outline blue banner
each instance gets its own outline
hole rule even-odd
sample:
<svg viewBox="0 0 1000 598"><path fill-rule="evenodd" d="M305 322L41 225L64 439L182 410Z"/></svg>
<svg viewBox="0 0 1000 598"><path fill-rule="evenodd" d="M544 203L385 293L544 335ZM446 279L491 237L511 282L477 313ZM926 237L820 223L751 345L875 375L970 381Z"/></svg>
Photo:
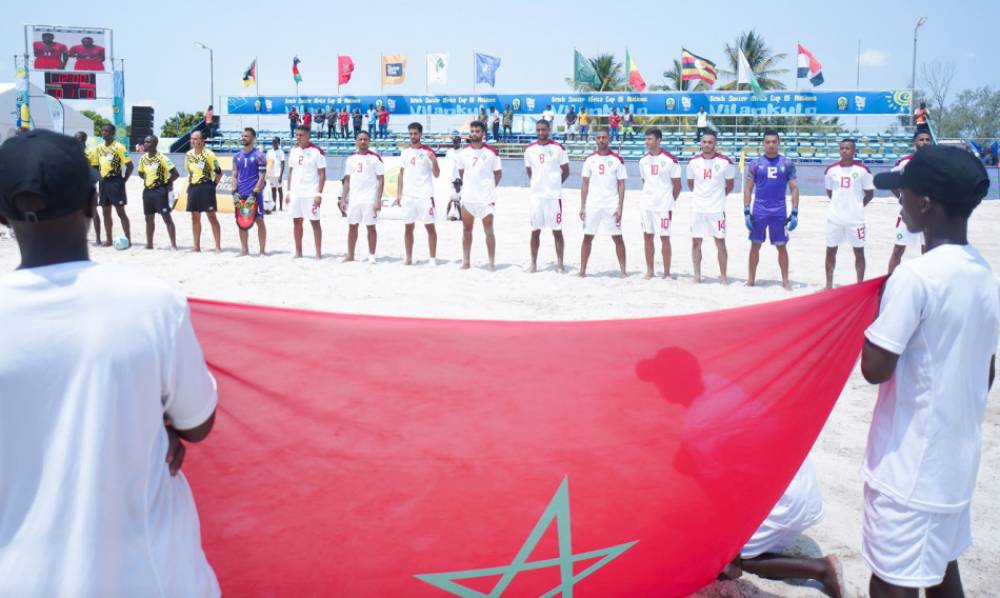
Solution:
<svg viewBox="0 0 1000 598"><path fill-rule="evenodd" d="M285 115L292 106L300 110L334 107L363 108L385 105L392 114L434 115L477 114L481 107L502 110L509 105L516 114L541 114L549 105L556 113L566 113L571 105L578 110L585 107L590 114L606 115L616 108L621 113L627 106L638 115L695 115L702 106L711 116L815 116L878 115L893 116L910 114L912 100L909 90L887 90L883 91L767 91L755 97L751 91L735 91L640 93L499 94L440 95L332 96L228 96L227 102L228 113L236 115Z"/></svg>

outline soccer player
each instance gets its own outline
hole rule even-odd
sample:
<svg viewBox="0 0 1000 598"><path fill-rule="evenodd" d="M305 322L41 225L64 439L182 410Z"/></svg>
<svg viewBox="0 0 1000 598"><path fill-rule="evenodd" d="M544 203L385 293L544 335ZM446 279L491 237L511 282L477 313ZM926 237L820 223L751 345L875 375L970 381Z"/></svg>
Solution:
<svg viewBox="0 0 1000 598"><path fill-rule="evenodd" d="M726 230L725 204L727 195L733 190L735 181L735 167L729 158L716 151L717 136L715 131L707 129L701 135L700 142L702 154L691 159L687 166L688 187L692 194L691 234L692 238L693 283L701 283L702 242L704 238L713 238L716 244L720 273L720 280L723 285L728 285L727 270L728 254L725 240Z"/></svg>
<svg viewBox="0 0 1000 598"><path fill-rule="evenodd" d="M84 153L92 169L99 175L99 164L96 153L92 150L87 148L87 134L82 131L78 131L74 136ZM99 246L102 245L101 236L101 224L98 210L94 210L93 224L96 238L95 245Z"/></svg>
<svg viewBox="0 0 1000 598"><path fill-rule="evenodd" d="M266 231L262 192L265 183L266 157L256 146L257 135L255 129L247 126L241 135L241 141L243 148L235 154L233 160L234 200L253 197L256 201L255 206L256 215L255 224L257 228L259 247L259 255L264 256L266 252ZM240 256L248 256L249 250L248 231L238 227L241 246Z"/></svg>
<svg viewBox="0 0 1000 598"><path fill-rule="evenodd" d="M744 208L745 224L750 232L749 276L745 286L755 286L756 274L761 246L767 237L776 248L783 287L791 291L791 285L788 277L789 261L787 250L788 232L797 228L799 196L795 165L791 160L779 153L780 137L775 129L765 129L763 141L765 154L754 159L748 166L744 189ZM792 214L787 214L786 189L791 191Z"/></svg>
<svg viewBox="0 0 1000 598"><path fill-rule="evenodd" d="M659 236L661 243L661 250L664 267L664 278L670 277L671 259L671 246L670 241L673 206L681 191L681 169L675 157L661 148L662 132L659 128L650 128L645 135L646 155L640 159L639 166L643 187L639 203L640 218L644 235L644 249L646 264L645 280L654 277L655 249L655 238Z"/></svg>
<svg viewBox="0 0 1000 598"><path fill-rule="evenodd" d="M581 204L580 217L584 224L584 234L581 250L581 262L579 276L585 277L594 236L599 233L611 235L616 251L622 279L627 276L626 263L626 250L621 235L621 222L625 192L626 169L623 158L609 149L609 130L605 127L598 129L595 138L597 150L586 159L582 167Z"/></svg>
<svg viewBox="0 0 1000 598"><path fill-rule="evenodd" d="M376 226L381 207L384 184L384 165L380 155L369 150L370 137L366 131L360 131L356 138L356 152L345 160L342 195L340 209L346 211L348 224L347 255L343 261L349 262L354 260L355 249L360 225L366 225L369 254L368 261L374 265L377 240ZM410 240L412 248L412 229L409 230Z"/></svg>
<svg viewBox="0 0 1000 598"><path fill-rule="evenodd" d="M888 274L892 274L901 261L907 246L920 244L922 254L925 250L923 232L910 233L902 219L902 209L897 219L895 230L896 239L888 266ZM914 151L933 143L929 132L917 131L913 137ZM895 164L892 170L900 172L904 170L909 160L913 157L913 153L900 158ZM897 189L892 189L893 194L901 200L901 192Z"/></svg>
<svg viewBox="0 0 1000 598"><path fill-rule="evenodd" d="M463 258L462 269L469 269L471 264L471 249L475 220L481 218L486 240L490 271L495 271L495 238L493 225L496 191L502 176L502 163L495 149L484 143L486 124L478 120L470 123L469 144L458 152L458 163L459 175L462 181Z"/></svg>
<svg viewBox="0 0 1000 598"><path fill-rule="evenodd" d="M924 232L928 252L899 266L885 285L878 317L866 331L860 367L867 382L880 385L870 428L863 472L866 480L862 556L873 572L869 588L871 597L917 597L922 586L928 596L963 596L958 558L971 544L970 505L980 464L982 423L994 377L1000 313L997 281L988 262L968 241L968 219L990 188L983 163L962 149L934 145L917 150L903 171L877 174L873 182L878 189L900 189L904 222L910 232Z"/></svg>
<svg viewBox="0 0 1000 598"><path fill-rule="evenodd" d="M855 266L858 282L863 281L866 264L864 255L865 233L864 208L873 199L874 189L872 174L864 164L855 160L856 141L849 138L841 140L839 147L841 160L831 165L826 169L825 178L826 193L831 200L827 221L827 245L825 265L827 289L833 289L833 277L839 245L846 244L852 246L855 256Z"/></svg>
<svg viewBox="0 0 1000 598"><path fill-rule="evenodd" d="M213 151L205 147L205 133L198 130L191 133L192 149L187 152L185 158L185 166L189 180L186 210L191 213L193 237L193 252L200 252L201 228L201 213L205 212L210 225L215 243L215 253L221 252L221 229L217 216L217 207L216 188L222 177L222 170Z"/></svg>
<svg viewBox="0 0 1000 598"><path fill-rule="evenodd" d="M68 51L68 57L76 59L74 66L75 70L85 70L100 71L104 70L105 50L102 46L96 45L92 37L87 36L81 39L81 44L70 47Z"/></svg>
<svg viewBox="0 0 1000 598"><path fill-rule="evenodd" d="M42 33L42 42L33 42L33 53L35 57L34 69L50 69L59 70L64 69L68 60L67 51L67 46L61 43L55 42L55 37L53 33Z"/></svg>
<svg viewBox="0 0 1000 598"><path fill-rule="evenodd" d="M174 181L178 178L179 174L171 160L165 155L157 151L158 139L155 135L148 135L143 142L144 153L140 158L137 171L144 183L143 198L143 209L146 226L146 249L152 249L155 226L155 214L160 214L166 226L172 249L177 249L175 227L171 215L172 207L170 198Z"/></svg>
<svg viewBox="0 0 1000 598"><path fill-rule="evenodd" d="M103 142L93 148L97 158L100 178L99 189L99 205L103 212L105 232L105 246L112 246L113 225L111 210L114 207L120 221L129 246L131 247L130 222L125 209L127 203L126 182L132 173L133 163L125 146L115 140L116 128L111 124L104 124L101 129Z"/></svg>
<svg viewBox="0 0 1000 598"><path fill-rule="evenodd" d="M532 230L530 239L531 265L530 273L536 272L541 233L542 229L552 230L557 260L557 272L564 273L564 240L562 232L562 210L561 185L569 176L569 159L564 147L551 139L551 124L546 120L540 120L536 122L537 139L524 150L524 163L530 182L531 195L529 211L530 225Z"/></svg>
<svg viewBox="0 0 1000 598"><path fill-rule="evenodd" d="M289 153L288 191L290 199L290 213L293 220L293 230L296 258L302 258L303 220L308 218L312 228L315 246L316 259L321 259L322 231L320 220L320 209L322 201L322 195L326 180L326 158L322 150L310 142L310 128L303 125L296 128L296 144Z"/></svg>
<svg viewBox="0 0 1000 598"><path fill-rule="evenodd" d="M282 179L285 167L285 154L281 148L280 138L276 136L272 141L272 148L268 150L266 155L267 167L267 183L271 188L272 203L278 206L278 211L283 210L283 204L284 194L282 184Z"/></svg>
<svg viewBox="0 0 1000 598"><path fill-rule="evenodd" d="M418 122L413 122L407 126L411 144L402 150L400 158L401 169L398 177L397 194L394 205L403 207L404 213L405 231L404 235L405 265L412 265L415 224L419 222L425 225L428 237L430 261L431 265L436 265L436 251L437 237L435 223L436 215L433 194L433 177L439 176L440 171L436 155L433 149L422 143L422 125Z"/></svg>

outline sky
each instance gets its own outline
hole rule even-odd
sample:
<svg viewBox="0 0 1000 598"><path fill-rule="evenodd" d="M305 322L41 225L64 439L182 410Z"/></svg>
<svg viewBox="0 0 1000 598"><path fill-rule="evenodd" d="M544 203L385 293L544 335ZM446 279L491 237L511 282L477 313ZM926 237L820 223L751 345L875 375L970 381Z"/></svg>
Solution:
<svg viewBox="0 0 1000 598"><path fill-rule="evenodd" d="M745 30L756 29L776 52L786 52L784 82L793 88L796 42L802 42L822 63L826 82L819 90L856 89L859 39L861 43L860 89L905 88L909 86L915 21L922 15L928 19L919 32L918 67L927 61L953 62L957 68L952 91L986 85L1000 87L1000 70L994 38L1000 26L1000 0L884 2L846 0L836 3L771 0L747 9L747 3L716 0L702 9L690 2L628 3L619 5L602 1L552 2L512 0L476 5L465 2L329 2L324 4L267 2L211 3L180 0L151 8L115 10L104 15L91 4L65 0L20 4L15 19L0 20L0 48L10 57L23 51L23 24L96 26L114 28L114 54L125 59L126 105L153 105L158 127L169 114L203 110L210 100L208 52L195 46L199 40L214 49L216 96L244 94L241 76L256 55L261 95L293 94L295 90L290 69L293 55L302 59L300 94L336 94L336 54L350 55L357 66L353 78L341 93L361 95L379 94L379 53L408 55L407 83L386 87L386 94L425 94L425 53L444 52L451 56L447 84L431 86L431 93L471 93L474 50L501 57L496 93L541 93L569 91L564 79L571 75L574 47L588 56L611 51L623 62L626 45L648 84L659 84L682 47L723 64L723 48ZM8 72L0 82L13 80L12 57ZM105 77L104 90L110 91L110 77Z"/></svg>

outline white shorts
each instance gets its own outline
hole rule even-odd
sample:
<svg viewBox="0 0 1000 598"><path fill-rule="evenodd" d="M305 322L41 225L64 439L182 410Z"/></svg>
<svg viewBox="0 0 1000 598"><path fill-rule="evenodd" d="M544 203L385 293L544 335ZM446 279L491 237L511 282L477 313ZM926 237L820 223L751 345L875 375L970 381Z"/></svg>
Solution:
<svg viewBox="0 0 1000 598"><path fill-rule="evenodd" d="M529 201L529 216L531 231L544 229L553 230L561 230L562 226L562 203L561 199L544 199L532 196Z"/></svg>
<svg viewBox="0 0 1000 598"><path fill-rule="evenodd" d="M374 225L378 223L378 218L374 211L374 203L349 203L347 209L347 221L349 225L355 225L359 224L366 225Z"/></svg>
<svg viewBox="0 0 1000 598"><path fill-rule="evenodd" d="M654 234L660 237L668 237L671 235L672 215L672 211L662 211L641 209L639 211L643 232L646 234Z"/></svg>
<svg viewBox="0 0 1000 598"><path fill-rule="evenodd" d="M315 196L307 197L292 197L289 202L288 207L290 217L294 219L301 218L316 221L320 220L320 207L314 206L314 202Z"/></svg>
<svg viewBox="0 0 1000 598"><path fill-rule="evenodd" d="M268 176L266 178L266 182L270 187L275 188L281 188L281 179L278 177L274 177Z"/></svg>
<svg viewBox="0 0 1000 598"><path fill-rule="evenodd" d="M874 574L884 581L900 587L917 588L935 586L942 582L949 562L956 560L972 543L969 506L957 513L939 513L916 510L902 505L866 485L864 490L865 502L862 553L864 560Z"/></svg>
<svg viewBox="0 0 1000 598"><path fill-rule="evenodd" d="M866 230L865 225L855 226L841 225L828 220L827 223L827 247L831 248L846 244L854 248L863 248L865 245L865 236Z"/></svg>
<svg viewBox="0 0 1000 598"><path fill-rule="evenodd" d="M420 197L407 195L403 195L401 199L401 205L403 209L403 221L408 224L415 223L433 223L436 218L435 205L432 197Z"/></svg>
<svg viewBox="0 0 1000 598"><path fill-rule="evenodd" d="M926 243L922 232L911 233L903 222L901 216L898 216L895 228L895 245L903 246L916 245L924 246Z"/></svg>
<svg viewBox="0 0 1000 598"><path fill-rule="evenodd" d="M726 220L724 212L709 213L693 212L691 224L691 234L693 238L698 238L713 237L717 239L724 239L726 235Z"/></svg>
<svg viewBox="0 0 1000 598"><path fill-rule="evenodd" d="M487 204L469 204L462 202L462 209L470 214L475 218L482 219L493 214L495 205L493 203Z"/></svg>
<svg viewBox="0 0 1000 598"><path fill-rule="evenodd" d="M612 207L607 207L603 208L588 208L586 211L586 217L584 223L584 235L608 234L614 236L619 236L622 234L620 221L615 219L615 213L616 209Z"/></svg>

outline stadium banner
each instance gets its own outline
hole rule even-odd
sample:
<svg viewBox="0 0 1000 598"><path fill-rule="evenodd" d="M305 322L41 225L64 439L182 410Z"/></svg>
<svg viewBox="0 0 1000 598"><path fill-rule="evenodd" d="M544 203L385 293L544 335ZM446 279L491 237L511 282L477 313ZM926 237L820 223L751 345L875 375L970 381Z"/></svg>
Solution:
<svg viewBox="0 0 1000 598"><path fill-rule="evenodd" d="M108 49L109 29L78 27L31 25L32 35L32 44L30 50L32 70L46 71L50 70L61 71L106 72L111 70L111 53Z"/></svg>
<svg viewBox="0 0 1000 598"><path fill-rule="evenodd" d="M712 581L735 556L778 500L813 445L857 361L866 328L876 315L882 279L767 304L675 317L594 321L536 322L425 319L333 314L192 299L192 320L220 392L215 429L206 442L189 446L184 471L197 501L204 549L227 596L302 596L682 596Z"/></svg>
<svg viewBox="0 0 1000 598"><path fill-rule="evenodd" d="M477 114L481 107L502 110L509 105L515 114L541 114L550 104L556 113L566 113L571 105L578 111L582 108L595 115L607 115L616 107L620 113L627 107L638 115L669 116L695 115L702 106L713 117L762 116L833 116L856 115L894 116L911 114L911 95L909 90L887 90L883 91L767 91L755 97L750 91L675 92L651 93L513 94L343 96L227 96L228 115L286 114L293 106L299 110L346 106L350 108L385 105L392 114L434 115Z"/></svg>

